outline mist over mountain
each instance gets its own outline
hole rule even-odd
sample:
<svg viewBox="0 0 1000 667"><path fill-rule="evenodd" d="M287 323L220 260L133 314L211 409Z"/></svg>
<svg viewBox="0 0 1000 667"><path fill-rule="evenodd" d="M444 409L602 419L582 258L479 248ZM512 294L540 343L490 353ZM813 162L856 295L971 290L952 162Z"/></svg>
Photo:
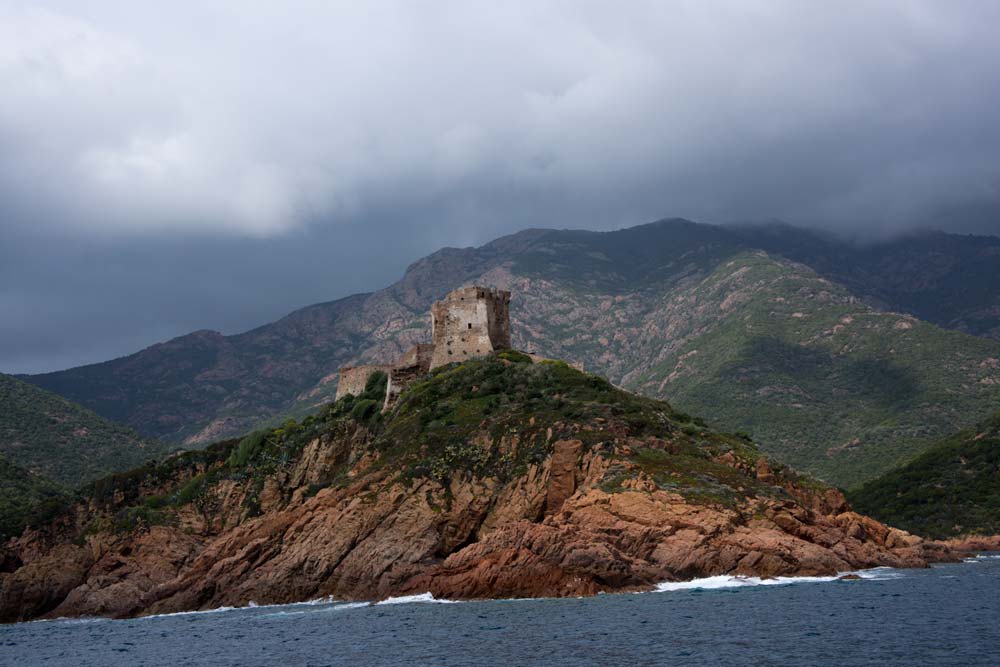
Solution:
<svg viewBox="0 0 1000 667"><path fill-rule="evenodd" d="M297 307L379 288L399 278L399 268L443 246L474 246L532 226L611 230L672 214L706 222L773 219L871 241L925 228L954 233L1000 234L1000 136L992 119L1000 89L994 30L1000 11L993 3L908 0L817 7L791 1L696 3L631 2L627 10L595 3L457 3L435 12L391 2L377 9L349 4L297 3L294 9L179 1L156 10L117 3L46 0L0 7L0 314L0 372L46 372L112 358L199 328L239 333Z"/></svg>

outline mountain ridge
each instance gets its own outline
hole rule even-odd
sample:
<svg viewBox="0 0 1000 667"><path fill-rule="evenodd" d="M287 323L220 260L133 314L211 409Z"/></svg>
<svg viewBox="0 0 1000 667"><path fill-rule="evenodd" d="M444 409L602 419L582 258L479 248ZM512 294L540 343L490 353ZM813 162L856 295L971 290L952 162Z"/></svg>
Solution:
<svg viewBox="0 0 1000 667"><path fill-rule="evenodd" d="M202 335L189 339L182 337L113 362L26 378L144 431L191 446L243 432L286 414L302 416L333 397L338 367L391 359L427 336L426 307L450 289L473 280L513 289L512 316L516 322L515 344L551 356L577 360L619 382L630 369L615 370L634 353L621 346L614 354L585 340L587 336L612 342L618 331L648 319L646 336L656 342L672 334L657 331L649 313L659 307L665 294L694 288L724 261L749 250L782 250L792 256L826 255L829 241L805 230L794 235L703 225L685 220L671 219L610 232L534 229L505 236L477 248L445 248L412 263L400 280L384 289L300 309L275 322L234 336ZM948 267L979 251L964 240L950 237L957 248L947 261L936 261L935 277L920 283L947 303L953 286ZM864 266L877 265L889 255L904 274L923 274L925 265L912 259L912 241L900 250L865 251ZM997 266L993 281L1000 273L1000 254L991 256L996 240L977 261L975 275ZM610 310L604 331L586 331L574 323ZM823 271L854 274L832 254ZM881 286L881 294L910 293L902 288ZM971 339L955 339L960 347L980 347ZM941 243L915 242L921 253ZM856 282L879 274L859 270ZM941 317L954 319L952 311L941 311ZM869 294L858 299L880 300Z"/></svg>

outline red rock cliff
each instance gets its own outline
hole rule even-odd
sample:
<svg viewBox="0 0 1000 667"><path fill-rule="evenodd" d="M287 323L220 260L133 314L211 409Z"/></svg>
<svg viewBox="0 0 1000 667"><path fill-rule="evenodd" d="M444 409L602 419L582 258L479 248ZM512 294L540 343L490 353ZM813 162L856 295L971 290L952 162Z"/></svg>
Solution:
<svg viewBox="0 0 1000 667"><path fill-rule="evenodd" d="M5 621L72 615L126 616L237 605L292 602L328 596L362 600L423 591L450 598L581 595L652 587L658 582L730 573L752 575L824 575L873 566L918 567L949 552L850 511L839 492L765 461L750 443L688 423L665 403L635 397L560 364L512 364L490 359L445 369L406 392L390 415L352 415L351 399L334 405L321 417L211 452L170 461L142 476L110 482L53 522L6 544L0 583L0 613Z"/></svg>

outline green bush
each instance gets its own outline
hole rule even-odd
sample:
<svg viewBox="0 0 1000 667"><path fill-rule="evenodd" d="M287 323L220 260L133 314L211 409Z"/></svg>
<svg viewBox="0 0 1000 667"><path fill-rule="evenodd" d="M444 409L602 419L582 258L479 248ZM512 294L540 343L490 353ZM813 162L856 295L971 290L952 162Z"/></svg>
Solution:
<svg viewBox="0 0 1000 667"><path fill-rule="evenodd" d="M354 405L351 411L351 416L356 422L368 424L379 411L380 402L372 399L359 399Z"/></svg>
<svg viewBox="0 0 1000 667"><path fill-rule="evenodd" d="M198 475L187 481L174 495L172 503L179 506L187 504L194 500L204 490L205 482L204 475Z"/></svg>
<svg viewBox="0 0 1000 667"><path fill-rule="evenodd" d="M227 461L227 465L231 468L240 468L245 466L260 452L269 433L263 430L254 432L242 439L230 455Z"/></svg>
<svg viewBox="0 0 1000 667"><path fill-rule="evenodd" d="M150 496L145 499L144 503L145 507L154 510L159 509L163 507L167 504L167 500L162 496Z"/></svg>
<svg viewBox="0 0 1000 667"><path fill-rule="evenodd" d="M365 388L358 399L377 400L382 401L385 397L388 379L387 373L380 371L376 371L370 376L366 382Z"/></svg>
<svg viewBox="0 0 1000 667"><path fill-rule="evenodd" d="M144 505L131 507L120 509L115 515L112 524L112 529L119 533L130 532L139 528L146 528L153 525L159 525L166 522L166 516L161 512L149 508Z"/></svg>

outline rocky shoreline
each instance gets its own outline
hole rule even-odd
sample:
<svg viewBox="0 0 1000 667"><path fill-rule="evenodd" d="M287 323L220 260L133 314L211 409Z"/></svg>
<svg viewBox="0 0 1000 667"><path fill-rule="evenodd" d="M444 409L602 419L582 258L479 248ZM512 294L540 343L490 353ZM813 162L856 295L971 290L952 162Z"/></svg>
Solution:
<svg viewBox="0 0 1000 667"><path fill-rule="evenodd" d="M18 620L13 609L39 610L58 601L40 616L133 616L256 603L288 603L326 596L358 601L427 592L447 599L576 596L612 591L652 589L657 583L725 574L753 576L820 576L879 566L922 567L933 561L955 559L948 546L927 542L849 511L826 515L790 502L767 502L732 510L693 505L673 493L639 490L609 494L584 484L540 522L524 518L559 500L559 484L550 464L533 470L513 489L497 494L472 482L453 484L451 509L442 515L432 506L446 491L421 484L408 491L394 484L382 488L386 500L367 506L357 498L367 492L369 479L343 492L324 493L208 538L161 526L126 537L96 536L81 546L61 543L4 577L2 602L6 620ZM18 545L23 554L36 547L29 535Z"/></svg>
<svg viewBox="0 0 1000 667"><path fill-rule="evenodd" d="M574 596L654 588L658 583L727 574L765 577L830 575L878 566L917 567L956 558L954 545L926 541L853 512L840 492L769 462L749 442L683 421L667 404L626 394L565 366L510 364L489 360L437 375L383 421L366 424L335 406L325 420L296 431L288 427L242 460L245 441L193 459L109 485L100 501L91 496L49 523L4 544L0 589L0 621L73 616L131 616L324 598L367 600L428 592L449 599ZM516 401L499 409L477 396L497 374L509 374L510 395L537 402L536 383L559 407L558 419L545 404L530 411ZM466 420L425 412L449 405ZM154 512L152 498L171 502ZM454 438L438 441L436 427Z"/></svg>

